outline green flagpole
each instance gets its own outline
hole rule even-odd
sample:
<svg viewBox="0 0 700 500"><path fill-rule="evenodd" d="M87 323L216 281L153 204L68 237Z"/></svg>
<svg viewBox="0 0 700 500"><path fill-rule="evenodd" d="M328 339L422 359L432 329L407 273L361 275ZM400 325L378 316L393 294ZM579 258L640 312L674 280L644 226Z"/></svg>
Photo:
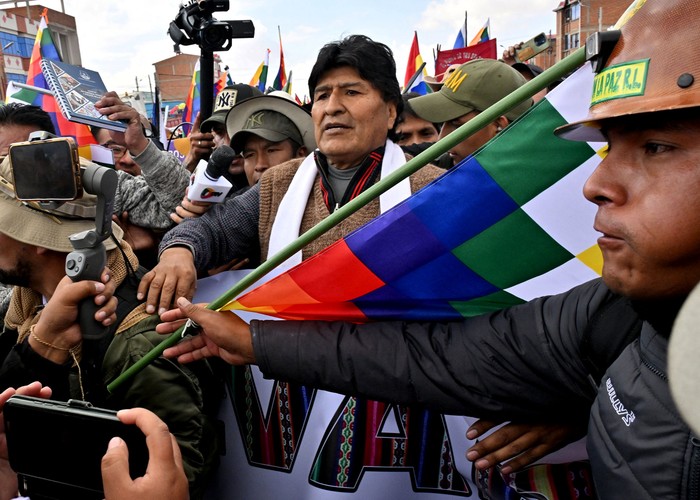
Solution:
<svg viewBox="0 0 700 500"><path fill-rule="evenodd" d="M433 160L498 118L523 101L531 97L553 82L567 75L585 62L585 48L580 48L567 57L473 118L453 132L410 160L404 165L359 195L264 262L225 293L207 305L207 309L218 310L236 297L243 291L311 242L379 196ZM147 365L162 354L164 350L178 343L181 338L184 327L181 327L124 372L107 386L109 393L114 392L120 385L143 369Z"/></svg>

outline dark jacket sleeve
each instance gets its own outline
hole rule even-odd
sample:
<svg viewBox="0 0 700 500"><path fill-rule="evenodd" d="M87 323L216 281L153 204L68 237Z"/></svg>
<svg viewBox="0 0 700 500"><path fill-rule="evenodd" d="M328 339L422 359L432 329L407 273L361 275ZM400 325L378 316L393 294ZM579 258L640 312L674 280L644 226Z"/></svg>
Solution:
<svg viewBox="0 0 700 500"><path fill-rule="evenodd" d="M72 358L63 364L57 364L37 354L30 346L27 338L23 342L12 345L6 353L0 369L0 392L9 387L17 388L39 380L44 385L52 388L52 399L66 401L70 398L69 379L71 374ZM1 336L3 346L10 341L16 342L17 334L15 330L6 329Z"/></svg>
<svg viewBox="0 0 700 500"><path fill-rule="evenodd" d="M194 263L198 272L203 272L223 264L235 258L248 256L252 249L257 248L258 242L259 198L259 190L257 185L242 194L228 199L222 203L216 204L201 217L185 220L165 234L159 247L159 253L172 246L187 246L194 254Z"/></svg>
<svg viewBox="0 0 700 500"><path fill-rule="evenodd" d="M580 354L582 337L592 313L613 295L598 279L563 294L534 300L529 303L489 314L449 323L386 322L362 325L334 322L255 321L251 323L255 355L262 371L267 377L297 382L343 393L405 404L421 404L443 413L462 414L492 418L558 420L573 414L586 416L596 392Z"/></svg>

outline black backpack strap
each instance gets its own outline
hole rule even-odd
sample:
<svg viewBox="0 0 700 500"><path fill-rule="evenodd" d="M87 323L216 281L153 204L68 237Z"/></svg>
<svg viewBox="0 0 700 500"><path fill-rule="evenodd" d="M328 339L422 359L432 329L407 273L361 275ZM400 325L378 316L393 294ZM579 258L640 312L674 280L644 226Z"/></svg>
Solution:
<svg viewBox="0 0 700 500"><path fill-rule="evenodd" d="M643 321L633 308L630 299L622 296L616 295L597 311L592 318L584 334L582 341L582 358L588 367L595 384L599 384L606 370L625 348L639 336Z"/></svg>

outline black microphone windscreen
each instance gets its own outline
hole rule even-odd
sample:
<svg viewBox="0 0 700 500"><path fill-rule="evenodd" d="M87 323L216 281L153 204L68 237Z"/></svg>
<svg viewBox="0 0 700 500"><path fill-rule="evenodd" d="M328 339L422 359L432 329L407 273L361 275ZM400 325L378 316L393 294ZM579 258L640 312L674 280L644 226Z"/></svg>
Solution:
<svg viewBox="0 0 700 500"><path fill-rule="evenodd" d="M224 145L216 148L211 155L206 168L206 174L213 179L218 179L227 172L229 167L237 155L233 149L230 146Z"/></svg>

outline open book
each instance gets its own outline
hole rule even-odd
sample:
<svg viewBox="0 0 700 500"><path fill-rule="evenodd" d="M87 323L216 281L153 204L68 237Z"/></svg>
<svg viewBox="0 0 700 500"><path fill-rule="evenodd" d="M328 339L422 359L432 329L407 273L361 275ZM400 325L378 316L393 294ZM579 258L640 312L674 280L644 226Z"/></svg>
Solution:
<svg viewBox="0 0 700 500"><path fill-rule="evenodd" d="M119 121L113 121L100 114L94 105L107 91L105 86L100 76L97 72L63 62L42 59L41 63L42 71L64 116L70 121L78 122L93 126L119 131L126 130L127 125Z"/></svg>

